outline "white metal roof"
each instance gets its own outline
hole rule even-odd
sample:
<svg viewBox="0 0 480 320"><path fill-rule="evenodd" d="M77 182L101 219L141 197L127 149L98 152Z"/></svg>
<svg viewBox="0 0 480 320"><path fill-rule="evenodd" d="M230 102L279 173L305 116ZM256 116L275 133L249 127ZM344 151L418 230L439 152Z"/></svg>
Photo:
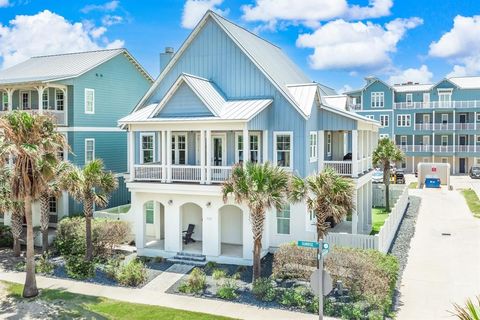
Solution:
<svg viewBox="0 0 480 320"><path fill-rule="evenodd" d="M396 92L415 92L424 91L428 91L434 86L431 84L409 84L407 85L394 85L393 87Z"/></svg>
<svg viewBox="0 0 480 320"><path fill-rule="evenodd" d="M0 84L10 84L32 82L46 82L67 79L77 77L97 66L107 61L120 54L125 54L126 56L146 78L152 81L151 77L129 53L126 49L110 49L108 50L103 50L42 56L33 57L23 62L4 70L0 71Z"/></svg>
<svg viewBox="0 0 480 320"><path fill-rule="evenodd" d="M472 76L470 77L454 77L447 79L449 80L453 83L459 87L463 89L476 89L480 88L480 77L476 76Z"/></svg>
<svg viewBox="0 0 480 320"><path fill-rule="evenodd" d="M328 96L324 97L326 104L332 107L336 108L340 110L344 110L345 112L347 106L347 102L348 96L346 95L336 95L334 96Z"/></svg>
<svg viewBox="0 0 480 320"><path fill-rule="evenodd" d="M287 85L288 90L297 103L298 105L307 116L310 116L312 107L314 102L315 96L317 93L318 85L315 83L308 83L310 84L291 85Z"/></svg>

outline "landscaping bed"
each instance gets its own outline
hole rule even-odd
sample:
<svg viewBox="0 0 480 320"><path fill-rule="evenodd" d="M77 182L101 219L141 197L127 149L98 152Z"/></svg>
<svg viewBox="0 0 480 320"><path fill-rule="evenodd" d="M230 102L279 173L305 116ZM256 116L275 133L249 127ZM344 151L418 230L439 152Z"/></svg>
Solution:
<svg viewBox="0 0 480 320"><path fill-rule="evenodd" d="M461 190L461 192L465 199L469 208L475 218L480 218L480 200L478 196L474 190L470 188L468 189Z"/></svg>

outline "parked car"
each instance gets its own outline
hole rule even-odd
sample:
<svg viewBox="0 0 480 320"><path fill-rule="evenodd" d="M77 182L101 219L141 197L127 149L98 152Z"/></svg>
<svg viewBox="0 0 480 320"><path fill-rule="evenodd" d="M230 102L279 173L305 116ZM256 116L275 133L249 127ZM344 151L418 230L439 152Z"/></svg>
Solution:
<svg viewBox="0 0 480 320"><path fill-rule="evenodd" d="M480 177L480 166L472 166L469 171L469 174L472 179L479 179Z"/></svg>
<svg viewBox="0 0 480 320"><path fill-rule="evenodd" d="M372 183L383 183L383 172L379 170L375 170L372 175Z"/></svg>

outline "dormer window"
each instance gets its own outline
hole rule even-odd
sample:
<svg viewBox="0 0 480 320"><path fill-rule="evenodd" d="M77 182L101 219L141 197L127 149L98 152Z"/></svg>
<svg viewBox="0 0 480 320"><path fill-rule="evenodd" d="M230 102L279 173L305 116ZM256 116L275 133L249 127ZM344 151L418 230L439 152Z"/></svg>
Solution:
<svg viewBox="0 0 480 320"><path fill-rule="evenodd" d="M383 108L384 106L384 92L372 92L371 95L371 107L374 108Z"/></svg>

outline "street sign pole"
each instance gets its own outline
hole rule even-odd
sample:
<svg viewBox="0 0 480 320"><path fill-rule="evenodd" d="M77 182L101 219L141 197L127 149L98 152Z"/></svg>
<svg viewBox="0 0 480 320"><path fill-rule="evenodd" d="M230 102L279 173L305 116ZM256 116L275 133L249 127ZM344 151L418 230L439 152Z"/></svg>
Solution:
<svg viewBox="0 0 480 320"><path fill-rule="evenodd" d="M317 250L317 264L319 271L320 269L319 284L319 288L320 288L318 296L319 302L319 320L323 320L323 289L322 291L323 285L323 253L323 239L319 239L319 247Z"/></svg>

